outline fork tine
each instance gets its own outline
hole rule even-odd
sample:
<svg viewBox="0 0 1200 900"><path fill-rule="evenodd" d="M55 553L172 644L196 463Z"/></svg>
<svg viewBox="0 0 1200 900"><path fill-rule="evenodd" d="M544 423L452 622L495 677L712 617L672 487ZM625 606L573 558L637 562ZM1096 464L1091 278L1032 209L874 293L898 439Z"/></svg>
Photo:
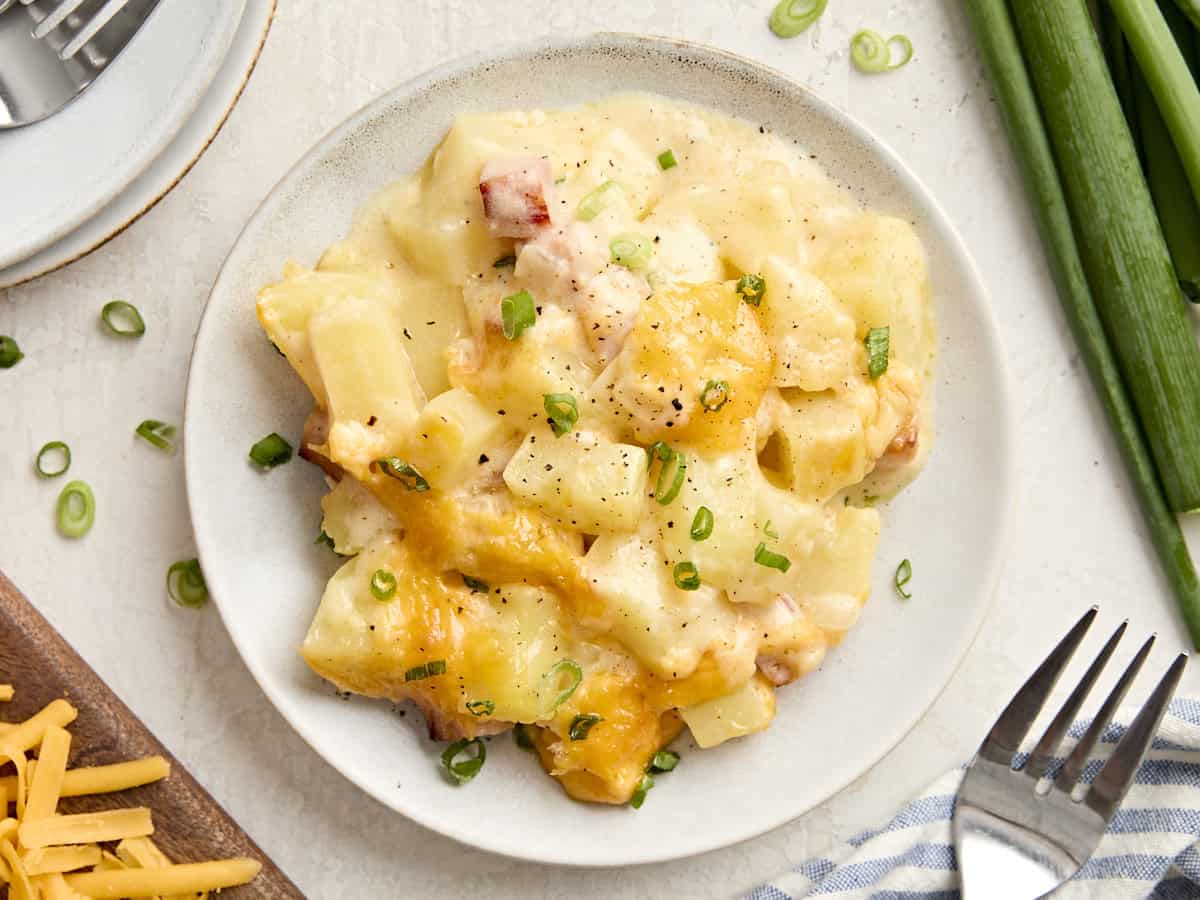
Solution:
<svg viewBox="0 0 1200 900"><path fill-rule="evenodd" d="M1128 625L1127 619L1114 632L1051 723L1034 749L1024 769L1031 778L1038 779L1048 770L1053 760L1055 751L1074 720L1096 681L1113 654Z"/></svg>
<svg viewBox="0 0 1200 900"><path fill-rule="evenodd" d="M70 59L86 44L116 15L126 6L128 0L107 0L101 9L94 14L79 31L59 52L59 57L64 60Z"/></svg>
<svg viewBox="0 0 1200 900"><path fill-rule="evenodd" d="M1040 712L1059 677L1097 615L1098 607L1092 607L1078 621L1025 683L1002 712L978 750L980 756L1001 763L1009 763Z"/></svg>
<svg viewBox="0 0 1200 900"><path fill-rule="evenodd" d="M1151 634L1124 671L1099 709L1085 733L1070 754L1055 779L1055 786L1065 792L1070 792L1080 776L1096 744L1111 721L1124 697L1148 655L1155 641L1155 636Z"/></svg>
<svg viewBox="0 0 1200 900"><path fill-rule="evenodd" d="M55 8L38 23L33 32L33 36L38 39L45 37L48 33L56 28L83 4L87 0L61 0L60 4ZM24 0L27 4L31 0Z"/></svg>
<svg viewBox="0 0 1200 900"><path fill-rule="evenodd" d="M1149 747L1181 678L1188 659L1187 653L1181 653L1168 669L1094 780L1086 798L1087 805L1106 818L1119 806L1132 783L1142 759Z"/></svg>

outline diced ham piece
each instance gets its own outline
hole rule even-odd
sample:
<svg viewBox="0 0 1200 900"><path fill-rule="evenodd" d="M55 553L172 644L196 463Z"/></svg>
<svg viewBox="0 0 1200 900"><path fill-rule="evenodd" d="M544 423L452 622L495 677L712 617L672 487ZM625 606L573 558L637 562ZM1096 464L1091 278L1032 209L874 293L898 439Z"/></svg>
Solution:
<svg viewBox="0 0 1200 900"><path fill-rule="evenodd" d="M909 464L916 458L919 440L919 430L915 421L910 419L907 424L900 429L884 451L877 464L882 469L896 468Z"/></svg>
<svg viewBox="0 0 1200 900"><path fill-rule="evenodd" d="M791 662L784 657L766 654L757 656L756 663L759 670L774 686L782 686L791 682L796 678L797 674Z"/></svg>
<svg viewBox="0 0 1200 900"><path fill-rule="evenodd" d="M553 191L553 178L549 162L544 158L522 155L497 157L487 162L481 171L479 187L490 232L497 236L526 239L535 235L541 227L551 224L550 207Z"/></svg>
<svg viewBox="0 0 1200 900"><path fill-rule="evenodd" d="M315 407L306 420L304 427L301 446L297 454L302 458L320 467L335 481L340 480L344 473L341 467L326 456L323 451L328 440L330 423L329 416L325 410Z"/></svg>

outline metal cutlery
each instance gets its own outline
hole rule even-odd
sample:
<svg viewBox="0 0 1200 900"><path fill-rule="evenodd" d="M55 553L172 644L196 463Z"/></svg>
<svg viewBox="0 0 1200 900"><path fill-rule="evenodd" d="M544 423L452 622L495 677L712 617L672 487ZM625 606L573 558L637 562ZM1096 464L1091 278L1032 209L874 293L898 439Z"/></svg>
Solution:
<svg viewBox="0 0 1200 900"><path fill-rule="evenodd" d="M34 123L57 112L86 89L125 48L161 0L0 0L0 130Z"/></svg>
<svg viewBox="0 0 1200 900"><path fill-rule="evenodd" d="M1149 653L1155 637L1150 637L1140 648L1061 767L1054 771L1055 753L1127 628L1124 623L1114 632L1063 705L1022 766L1013 768L1017 754L1057 681L1097 615L1095 607L1085 614L1026 682L998 718L967 771L959 791L953 829L964 900L1021 900L1044 896L1072 877L1093 853L1131 784L1183 673L1188 655L1177 656L1090 785L1078 781L1088 760Z"/></svg>

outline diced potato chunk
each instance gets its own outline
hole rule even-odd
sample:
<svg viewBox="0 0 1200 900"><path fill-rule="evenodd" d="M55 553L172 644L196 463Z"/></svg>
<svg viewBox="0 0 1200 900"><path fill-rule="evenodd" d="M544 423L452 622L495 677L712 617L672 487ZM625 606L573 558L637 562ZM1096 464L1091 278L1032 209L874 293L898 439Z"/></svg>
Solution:
<svg viewBox="0 0 1200 900"><path fill-rule="evenodd" d="M333 460L354 473L362 474L372 461L395 452L403 446L425 398L408 359L400 326L387 307L366 299L350 297L326 307L312 317L309 329L314 355L327 394L332 420L328 442Z"/></svg>
<svg viewBox="0 0 1200 900"><path fill-rule="evenodd" d="M463 388L454 388L431 399L417 417L410 442L408 459L434 487L447 491L468 480L479 468L480 455L504 442L513 430L507 418L498 415Z"/></svg>
<svg viewBox="0 0 1200 900"><path fill-rule="evenodd" d="M557 438L549 428L539 427L528 435L506 467L503 477L510 490L561 523L586 534L635 530L644 512L646 501L646 453L636 445L614 443L591 432L573 431Z"/></svg>
<svg viewBox="0 0 1200 900"><path fill-rule="evenodd" d="M704 585L693 591L680 590L674 583L673 566L662 559L652 544L638 535L604 536L597 538L584 558L584 575L600 605L584 622L586 626L612 635L655 675L667 679L682 679L692 674L706 652L728 652L737 641L737 616L717 589Z"/></svg>
<svg viewBox="0 0 1200 900"><path fill-rule="evenodd" d="M689 728L696 743L703 749L714 747L730 739L764 730L774 718L776 709L774 691L770 684L760 676L754 676L743 687L731 694L680 710L680 714Z"/></svg>
<svg viewBox="0 0 1200 900"><path fill-rule="evenodd" d="M393 533L400 527L398 521L374 496L371 492L350 475L343 477L321 501L323 515L322 530L333 540L335 553L345 556L351 556L359 553L381 536Z"/></svg>
<svg viewBox="0 0 1200 900"><path fill-rule="evenodd" d="M790 410L782 414L775 437L779 447L779 462L792 490L801 497L812 502L823 502L845 487L859 482L874 466L874 457L869 456L862 416L856 407L832 392L800 393L788 397Z"/></svg>
<svg viewBox="0 0 1200 900"><path fill-rule="evenodd" d="M776 257L768 257L762 270L768 286L761 308L774 357L773 384L782 387L797 387L809 391L821 391L835 387L861 366L862 344L856 338L855 322L825 285L815 275L795 269Z"/></svg>

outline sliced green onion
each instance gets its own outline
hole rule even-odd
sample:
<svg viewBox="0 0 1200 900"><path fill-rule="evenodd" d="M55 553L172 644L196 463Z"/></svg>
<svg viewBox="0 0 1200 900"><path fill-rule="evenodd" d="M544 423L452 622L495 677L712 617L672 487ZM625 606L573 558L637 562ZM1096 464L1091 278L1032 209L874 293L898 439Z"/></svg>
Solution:
<svg viewBox="0 0 1200 900"><path fill-rule="evenodd" d="M16 365L20 360L24 358L24 355L15 339L6 335L0 335L0 369L7 369Z"/></svg>
<svg viewBox="0 0 1200 900"><path fill-rule="evenodd" d="M552 430L556 437L560 437L571 431L578 419L579 414L576 400L571 393L553 393L544 395L544 408L549 419Z"/></svg>
<svg viewBox="0 0 1200 900"><path fill-rule="evenodd" d="M464 574L462 577L465 586L469 588L474 593L489 593L489 586L487 582Z"/></svg>
<svg viewBox="0 0 1200 900"><path fill-rule="evenodd" d="M761 275L746 273L741 276L736 283L736 291L744 301L754 306L759 306L764 298L766 290L766 281Z"/></svg>
<svg viewBox="0 0 1200 900"><path fill-rule="evenodd" d="M700 398L701 405L706 411L713 412L719 411L729 400L731 395L728 382L723 380L709 380L701 393Z"/></svg>
<svg viewBox="0 0 1200 900"><path fill-rule="evenodd" d="M664 441L656 441L647 449L648 457L647 472L651 469L656 458L664 462L671 459L674 451Z"/></svg>
<svg viewBox="0 0 1200 900"><path fill-rule="evenodd" d="M771 13L768 23L771 31L780 38L789 39L797 36L813 24L825 11L828 0L780 0Z"/></svg>
<svg viewBox="0 0 1200 900"><path fill-rule="evenodd" d="M250 459L257 465L264 469L269 469L288 462L292 455L292 446L277 433L272 433L253 445L249 454Z"/></svg>
<svg viewBox="0 0 1200 900"><path fill-rule="evenodd" d="M166 577L166 583L168 594L177 605L191 609L202 608L208 601L208 592L205 579L197 559L177 561L169 567Z"/></svg>
<svg viewBox="0 0 1200 900"><path fill-rule="evenodd" d="M441 757L442 765L455 783L460 785L464 784L474 778L482 768L486 759L486 746L480 738L462 739L451 744L443 753ZM474 757L467 755L468 751L473 748L475 752Z"/></svg>
<svg viewBox="0 0 1200 900"><path fill-rule="evenodd" d="M777 540L780 536L773 527L773 522L769 519L763 527L763 533L769 538Z"/></svg>
<svg viewBox="0 0 1200 900"><path fill-rule="evenodd" d="M543 676L543 681L553 688L557 683L561 683L560 677L565 673L567 677L566 684L559 692L554 700L551 710L556 709L573 695L583 680L583 672L578 663L569 659L564 659L554 664Z"/></svg>
<svg viewBox="0 0 1200 900"><path fill-rule="evenodd" d="M177 430L175 426L156 420L145 420L135 428L135 434L157 448L169 453L174 452L175 447L174 438Z"/></svg>
<svg viewBox="0 0 1200 900"><path fill-rule="evenodd" d="M39 451L35 459L35 468L39 476L46 478L52 478L60 476L68 470L71 464L71 451L67 444L61 441L53 441L44 445ZM60 453L60 467L53 469L46 469L43 459L48 454L52 455Z"/></svg>
<svg viewBox="0 0 1200 900"><path fill-rule="evenodd" d="M375 571L371 577L370 586L371 593L377 601L386 602L393 598L397 589L397 579L393 573L382 568Z"/></svg>
<svg viewBox="0 0 1200 900"><path fill-rule="evenodd" d="M533 736L533 726L522 723L517 723L514 727L513 733L515 742L517 746L525 750L537 750Z"/></svg>
<svg viewBox="0 0 1200 900"><path fill-rule="evenodd" d="M906 65L913 57L913 45L907 36L900 34L885 39L878 33L869 29L862 29L852 37L850 46L852 62L860 71L871 74L876 74L894 70ZM900 59L892 60L892 44L897 45L901 50Z"/></svg>
<svg viewBox="0 0 1200 900"><path fill-rule="evenodd" d="M569 737L571 741L585 740L592 727L604 720L600 715L590 713L576 715L569 726Z"/></svg>
<svg viewBox="0 0 1200 900"><path fill-rule="evenodd" d="M528 328L533 326L536 322L537 316L534 299L528 291L522 290L517 293L504 298L501 302L501 313L504 336L510 340L515 340Z"/></svg>
<svg viewBox="0 0 1200 900"><path fill-rule="evenodd" d="M446 671L446 664L445 660L436 660L413 667L405 671L405 682L420 680L439 675L444 675Z"/></svg>
<svg viewBox="0 0 1200 900"><path fill-rule="evenodd" d="M90 486L84 481L74 480L65 485L57 500L56 511L57 528L64 537L79 538L85 535L94 524L95 512L95 499Z"/></svg>
<svg viewBox="0 0 1200 900"><path fill-rule="evenodd" d="M466 709L475 717L489 716L493 714L495 707L494 701L489 700L475 700L466 703Z"/></svg>
<svg viewBox="0 0 1200 900"><path fill-rule="evenodd" d="M911 599L912 593L904 589L911 579L912 575L912 567L909 559L905 559L899 564L894 577L894 586L897 593L900 597L906 600Z"/></svg>
<svg viewBox="0 0 1200 900"><path fill-rule="evenodd" d="M663 750L656 753L652 759L649 766L649 770L653 772L668 772L674 770L678 764L680 760L679 754L669 750Z"/></svg>
<svg viewBox="0 0 1200 900"><path fill-rule="evenodd" d="M697 511L693 520L690 531L690 535L693 540L702 541L708 538L712 533L714 525L714 517L712 511L705 506L701 506Z"/></svg>
<svg viewBox="0 0 1200 900"><path fill-rule="evenodd" d="M626 232L618 235L611 240L609 245L612 261L629 269L636 269L645 268L651 260L653 249L651 241L643 235L632 232Z"/></svg>
<svg viewBox="0 0 1200 900"><path fill-rule="evenodd" d="M870 328L863 342L868 354L868 373L872 379L877 379L888 370L889 360L890 330L888 326Z"/></svg>
<svg viewBox="0 0 1200 900"><path fill-rule="evenodd" d="M657 156L657 161L661 170L665 171L677 166L677 160L672 150L670 149L664 151Z"/></svg>
<svg viewBox="0 0 1200 900"><path fill-rule="evenodd" d="M515 266L517 258L515 255L511 254L496 259L493 264L493 268L503 268Z"/></svg>
<svg viewBox="0 0 1200 900"><path fill-rule="evenodd" d="M689 561L684 561L676 564L673 571L674 584L680 589L687 591L696 590L702 585L698 569L695 564Z"/></svg>
<svg viewBox="0 0 1200 900"><path fill-rule="evenodd" d="M374 461L373 465L384 474L399 481L409 490L416 492L425 492L431 490L428 482L414 467L397 457L386 457Z"/></svg>
<svg viewBox="0 0 1200 900"><path fill-rule="evenodd" d="M635 809L640 809L643 804L647 794L654 786L654 779L650 773L645 773L638 783L630 799L630 806Z"/></svg>
<svg viewBox="0 0 1200 900"><path fill-rule="evenodd" d="M662 442L656 442L650 449L650 460L652 465L656 454L661 461L660 468L654 492L654 497L660 505L668 505L678 496L685 478L687 465L685 456L682 452L674 450ZM673 477L668 488L668 479L673 471Z"/></svg>
<svg viewBox="0 0 1200 900"><path fill-rule="evenodd" d="M754 561L758 564L786 573L791 568L791 561L787 557L767 549L765 543L759 543L754 554Z"/></svg>
<svg viewBox="0 0 1200 900"><path fill-rule="evenodd" d="M335 543L332 537L322 529L318 536L314 541L314 545L319 545L323 544L336 553Z"/></svg>
<svg viewBox="0 0 1200 900"><path fill-rule="evenodd" d="M146 329L144 321L136 307L124 300L113 300L104 305L101 313L101 317L106 326L116 335L124 337L140 337L145 333Z"/></svg>
<svg viewBox="0 0 1200 900"><path fill-rule="evenodd" d="M606 208L612 198L611 193L620 188L616 182L606 181L581 199L576 211L577 218L583 221L590 221Z"/></svg>

